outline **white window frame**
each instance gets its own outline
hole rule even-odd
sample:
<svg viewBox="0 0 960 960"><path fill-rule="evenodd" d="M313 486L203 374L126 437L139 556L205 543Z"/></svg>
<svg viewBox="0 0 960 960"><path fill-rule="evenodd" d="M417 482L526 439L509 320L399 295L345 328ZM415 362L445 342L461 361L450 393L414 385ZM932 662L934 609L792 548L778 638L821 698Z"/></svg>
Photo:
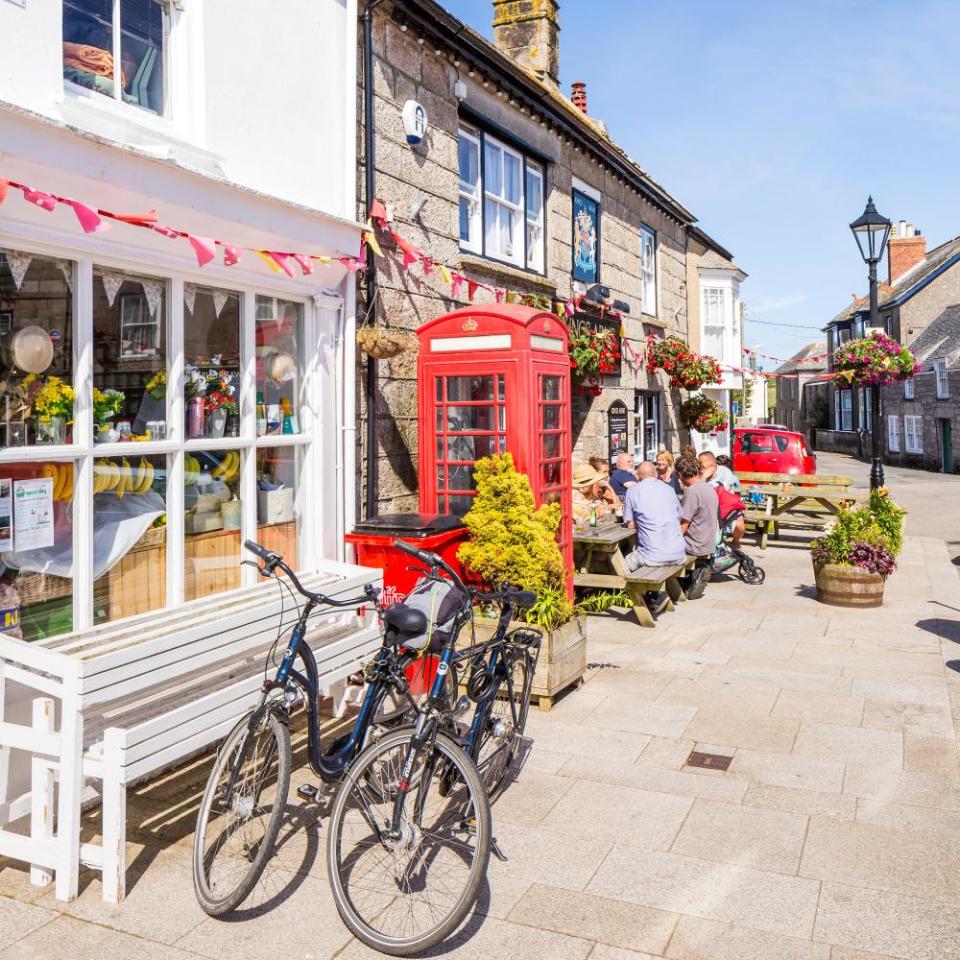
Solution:
<svg viewBox="0 0 960 960"><path fill-rule="evenodd" d="M727 337L726 310L726 290L722 287L703 285L701 291L702 327L703 332L702 343L703 353L722 361L726 356ZM719 312L716 316L712 315L711 307L716 307Z"/></svg>
<svg viewBox="0 0 960 960"><path fill-rule="evenodd" d="M482 181L484 249L486 256L520 267L524 265L526 240L525 231L525 170L523 154L494 137L485 134L483 141L483 166ZM506 160L509 156L518 166L518 186L519 192L516 202L507 197ZM499 192L492 191L489 186L492 181L489 171L489 154L494 153L498 154L500 188ZM513 241L512 249L501 248L502 224L505 217L510 224ZM491 218L491 211L496 215Z"/></svg>
<svg viewBox="0 0 960 960"><path fill-rule="evenodd" d="M458 133L459 139L468 142L476 151L476 166L477 176L475 184L464 180L461 171L459 183L459 202L468 204L469 235L466 239L460 236L460 249L482 254L483 239L481 183L482 177L482 143L480 137L461 125ZM458 141L458 166L460 145Z"/></svg>
<svg viewBox="0 0 960 960"><path fill-rule="evenodd" d="M891 452L900 452L899 416L890 414L887 419L888 421L888 450Z"/></svg>
<svg viewBox="0 0 960 960"><path fill-rule="evenodd" d="M838 428L842 431L852 431L853 413L853 389L849 389L839 391L838 407L840 414L840 420L841 426Z"/></svg>
<svg viewBox="0 0 960 960"><path fill-rule="evenodd" d="M923 454L923 438L922 417L917 415L904 415L904 450L906 453Z"/></svg>
<svg viewBox="0 0 960 960"><path fill-rule="evenodd" d="M301 391L298 434L256 437L256 295L263 295L303 305L303 344L317 344L334 335L334 322L325 316L331 308L298 290L259 282L232 282L221 277L172 269L161 270L144 262L97 254L92 256L59 244L36 244L0 232L0 246L41 257L67 260L73 264L73 385L75 390L73 443L0 448L0 465L30 461L74 464L74 504L89 503L91 509L73 509L72 551L73 563L72 631L94 626L93 530L93 468L95 459L137 456L167 456L167 489L166 604L153 612L173 609L185 601L185 531L184 516L185 454L194 451L237 451L241 458L241 542L258 537L256 453L268 447L299 447L302 451L298 481L298 570L310 570L324 554L324 543L332 536L324 512L324 459L336 455L324 438L324 423L333 424L332 410L339 409L336 384L316 355L304 354L301 360ZM167 367L167 439L136 442L134 452L129 442L94 443L93 398L93 296L95 267L166 281ZM239 437L188 439L185 435L183 387L184 369L184 283L225 289L241 297L240 336L241 411ZM240 569L240 588L254 586L257 573L246 565Z"/></svg>
<svg viewBox="0 0 960 960"><path fill-rule="evenodd" d="M904 381L904 391L903 393L904 399L910 400L914 400L915 396L915 382L913 377L912 377Z"/></svg>
<svg viewBox="0 0 960 960"><path fill-rule="evenodd" d="M469 237L460 239L460 249L543 276L546 270L546 200L547 180L545 166L508 142L489 133L485 129L460 122L457 135L467 140L478 149L478 181L476 185L460 180L459 201L471 203ZM499 152L502 175L504 155L512 156L520 162L520 194L519 203L508 200L505 195L505 180L501 174L501 193L492 193L487 188L487 145ZM499 249L499 231L491 228L488 212L488 203L496 207L498 219L504 211L516 218L514 233L516 248L508 252ZM539 178L541 203L535 217L531 217L527 208L527 176ZM540 238L536 245L531 243L531 232Z"/></svg>
<svg viewBox="0 0 960 960"><path fill-rule="evenodd" d="M155 111L139 104L124 101L117 64L121 64L122 35L121 12L121 0L112 0L112 54L114 62L113 95L90 89L63 78L64 90L74 96L91 99L96 102L113 102L119 110L133 110L138 119L152 118L162 121L169 121L171 116L172 81L171 74L171 56L172 26L178 0L151 0L165 9L162 41L163 97L163 111ZM81 12L82 0L68 0L70 6Z"/></svg>
<svg viewBox="0 0 960 960"><path fill-rule="evenodd" d="M639 230L640 244L641 309L643 314L656 317L658 300L657 283L657 236L656 231L642 223Z"/></svg>
<svg viewBox="0 0 960 960"><path fill-rule="evenodd" d="M947 367L945 359L938 359L933 361L933 370L935 375L936 391L936 399L949 399L950 395Z"/></svg>

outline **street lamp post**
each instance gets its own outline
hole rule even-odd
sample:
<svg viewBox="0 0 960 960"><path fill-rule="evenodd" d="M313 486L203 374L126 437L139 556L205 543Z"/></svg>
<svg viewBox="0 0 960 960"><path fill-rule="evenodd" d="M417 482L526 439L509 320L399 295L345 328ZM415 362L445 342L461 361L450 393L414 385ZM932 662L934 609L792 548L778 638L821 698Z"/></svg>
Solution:
<svg viewBox="0 0 960 960"><path fill-rule="evenodd" d="M885 251L891 228L891 221L881 215L877 210L870 195L863 214L850 225L863 259L868 266L869 281L870 325L873 329L879 326L878 313L877 265ZM872 461L869 486L874 490L884 485L884 475L882 461L882 429L880 419L880 387L875 383L871 388L872 410Z"/></svg>

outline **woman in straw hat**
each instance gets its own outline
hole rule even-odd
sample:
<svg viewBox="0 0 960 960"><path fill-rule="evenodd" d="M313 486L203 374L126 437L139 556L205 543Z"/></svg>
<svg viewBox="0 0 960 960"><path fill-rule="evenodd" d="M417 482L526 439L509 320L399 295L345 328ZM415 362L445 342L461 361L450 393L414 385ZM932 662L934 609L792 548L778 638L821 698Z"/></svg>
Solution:
<svg viewBox="0 0 960 960"><path fill-rule="evenodd" d="M591 510L595 508L597 519L612 514L613 506L604 496L601 485L604 479L603 475L589 464L575 464L573 470L573 506L572 510L574 523L581 524L589 522Z"/></svg>

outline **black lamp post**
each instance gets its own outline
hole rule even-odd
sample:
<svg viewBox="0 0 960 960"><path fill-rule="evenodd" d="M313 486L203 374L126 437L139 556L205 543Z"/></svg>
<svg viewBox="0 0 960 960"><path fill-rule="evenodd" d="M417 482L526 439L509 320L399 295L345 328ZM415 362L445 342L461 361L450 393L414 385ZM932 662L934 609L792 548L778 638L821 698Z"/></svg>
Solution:
<svg viewBox="0 0 960 960"><path fill-rule="evenodd" d="M879 327L878 313L877 264L884 255L891 228L891 222L877 211L871 196L868 200L863 214L850 225L862 257L869 269L870 327ZM870 477L870 488L875 489L883 486L884 480L882 461L882 430L880 420L880 385L874 384L871 388L872 410L872 463Z"/></svg>

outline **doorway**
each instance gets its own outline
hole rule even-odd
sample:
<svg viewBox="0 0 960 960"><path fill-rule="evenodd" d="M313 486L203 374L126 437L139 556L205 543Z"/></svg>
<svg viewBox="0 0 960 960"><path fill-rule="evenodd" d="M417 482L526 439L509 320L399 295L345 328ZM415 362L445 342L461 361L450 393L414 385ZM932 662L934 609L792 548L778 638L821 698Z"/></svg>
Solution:
<svg viewBox="0 0 960 960"><path fill-rule="evenodd" d="M946 473L954 473L954 467L953 444L952 435L952 421L948 418L940 418L937 420L938 426L938 436L940 452L940 471Z"/></svg>
<svg viewBox="0 0 960 960"><path fill-rule="evenodd" d="M655 461L661 442L660 395L654 392L636 391L635 395L633 449L636 463L645 460Z"/></svg>

